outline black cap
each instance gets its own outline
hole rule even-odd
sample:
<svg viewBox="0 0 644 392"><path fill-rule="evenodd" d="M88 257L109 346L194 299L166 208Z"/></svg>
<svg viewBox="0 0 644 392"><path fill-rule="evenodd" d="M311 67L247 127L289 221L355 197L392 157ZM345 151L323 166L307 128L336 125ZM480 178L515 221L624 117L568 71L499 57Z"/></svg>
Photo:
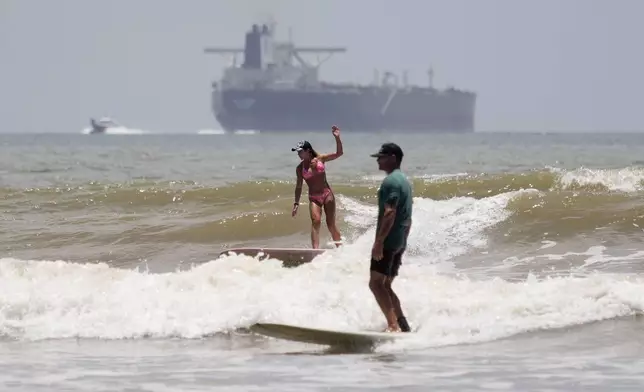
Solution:
<svg viewBox="0 0 644 392"><path fill-rule="evenodd" d="M377 157L395 155L398 161L401 161L404 155L402 150L397 144L393 143L384 143L378 152L369 156L373 157Z"/></svg>
<svg viewBox="0 0 644 392"><path fill-rule="evenodd" d="M311 144L308 141L304 140L299 142L298 142L296 146L291 149L292 151L296 151L298 152L304 150L311 150L312 148Z"/></svg>

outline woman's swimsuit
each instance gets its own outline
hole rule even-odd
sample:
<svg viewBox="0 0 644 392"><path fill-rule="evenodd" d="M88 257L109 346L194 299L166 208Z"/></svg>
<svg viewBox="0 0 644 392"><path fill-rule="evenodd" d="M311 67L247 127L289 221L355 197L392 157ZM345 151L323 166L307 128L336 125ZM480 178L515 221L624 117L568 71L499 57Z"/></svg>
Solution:
<svg viewBox="0 0 644 392"><path fill-rule="evenodd" d="M308 185L310 179L316 176L325 176L325 167L323 162L317 159L316 171L308 169L303 166L301 170L302 176ZM324 180L325 184L324 188L320 194L311 194L309 190L309 200L321 206L323 205L328 197L332 192L325 178Z"/></svg>

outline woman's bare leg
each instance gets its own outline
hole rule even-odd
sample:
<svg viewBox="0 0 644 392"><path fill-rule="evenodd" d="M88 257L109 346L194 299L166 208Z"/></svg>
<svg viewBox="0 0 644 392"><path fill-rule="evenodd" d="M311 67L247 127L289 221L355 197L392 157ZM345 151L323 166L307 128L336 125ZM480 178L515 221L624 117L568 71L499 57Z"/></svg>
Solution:
<svg viewBox="0 0 644 392"><path fill-rule="evenodd" d="M311 241L313 249L319 249L319 232L321 225L321 207L314 202L310 202L309 207L312 224L311 229Z"/></svg>
<svg viewBox="0 0 644 392"><path fill-rule="evenodd" d="M329 231L336 245L336 247L340 246L341 234L337 228L336 223L336 203L335 198L332 194L331 197L325 202L324 207L326 222Z"/></svg>

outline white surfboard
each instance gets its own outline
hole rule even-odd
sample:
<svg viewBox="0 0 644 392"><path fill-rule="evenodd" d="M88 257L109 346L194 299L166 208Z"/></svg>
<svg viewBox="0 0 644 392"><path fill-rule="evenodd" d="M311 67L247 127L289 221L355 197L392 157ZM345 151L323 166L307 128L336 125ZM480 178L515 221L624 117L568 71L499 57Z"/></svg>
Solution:
<svg viewBox="0 0 644 392"><path fill-rule="evenodd" d="M297 326L284 324L266 323L256 323L251 326L250 330L256 333L270 337L299 342L331 346L372 346L379 343L391 342L400 339L409 338L414 334L410 333L394 333L363 331L350 331L323 329Z"/></svg>

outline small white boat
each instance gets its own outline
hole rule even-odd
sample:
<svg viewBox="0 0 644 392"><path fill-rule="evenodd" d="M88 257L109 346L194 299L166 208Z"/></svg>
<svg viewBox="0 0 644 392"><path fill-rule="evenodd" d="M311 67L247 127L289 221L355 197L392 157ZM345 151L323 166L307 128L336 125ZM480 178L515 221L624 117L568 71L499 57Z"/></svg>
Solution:
<svg viewBox="0 0 644 392"><path fill-rule="evenodd" d="M110 118L106 117L103 117L98 120L91 118L90 121L91 127L90 134L100 133L104 133L106 129L111 128L116 128L122 126Z"/></svg>

